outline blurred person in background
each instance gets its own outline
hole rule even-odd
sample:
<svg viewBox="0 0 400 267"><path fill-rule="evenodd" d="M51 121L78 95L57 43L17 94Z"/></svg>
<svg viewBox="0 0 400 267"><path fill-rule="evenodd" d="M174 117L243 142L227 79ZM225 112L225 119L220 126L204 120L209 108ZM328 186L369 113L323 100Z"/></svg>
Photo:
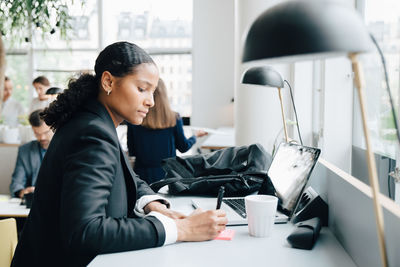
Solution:
<svg viewBox="0 0 400 267"><path fill-rule="evenodd" d="M166 86L162 79L159 79L158 85L154 95L154 99L155 105L149 111L146 117L141 125L128 124L127 143L129 155L135 157L134 170L139 176L149 184L164 179L165 173L161 166L161 162L163 159L176 156L176 149L183 153L189 150L196 141L196 137L201 137L208 134L204 131L196 131L194 135L189 138L184 137L183 122L179 114L171 109L168 98Z"/></svg>
<svg viewBox="0 0 400 267"><path fill-rule="evenodd" d="M12 99L13 84L10 78L6 76L4 86L3 101L1 113L1 120L2 118L4 124L9 126L14 127L18 126L19 122L19 117L22 117L25 113L23 106L18 101L13 98Z"/></svg>
<svg viewBox="0 0 400 267"><path fill-rule="evenodd" d="M36 139L19 147L16 164L12 177L10 188L10 192L12 196L22 198L25 194L33 192L35 188L36 180L41 163L53 136L53 133L49 126L46 125L39 115L43 110L39 109L31 113L29 117L29 122L35 135Z"/></svg>
<svg viewBox="0 0 400 267"><path fill-rule="evenodd" d="M30 112L31 112L38 109L43 109L47 107L55 98L55 97L46 94L46 92L50 87L50 83L48 79L44 76L39 76L33 80L32 84L34 87L36 91L38 96L35 98L33 98L30 107Z"/></svg>

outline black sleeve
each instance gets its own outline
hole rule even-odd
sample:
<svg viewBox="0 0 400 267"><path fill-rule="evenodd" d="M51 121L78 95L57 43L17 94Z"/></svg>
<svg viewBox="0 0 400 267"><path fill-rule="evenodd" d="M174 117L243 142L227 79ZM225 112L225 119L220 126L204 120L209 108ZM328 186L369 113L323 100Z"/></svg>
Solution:
<svg viewBox="0 0 400 267"><path fill-rule="evenodd" d="M183 153L189 150L193 145L196 141L196 137L194 135L191 137L187 139L184 134L183 126L183 122L181 117L178 117L177 119L177 123L174 130L175 138L175 143L176 147L179 151Z"/></svg>
<svg viewBox="0 0 400 267"><path fill-rule="evenodd" d="M100 128L92 127L77 140L73 145L77 148L68 155L64 164L60 214L61 226L61 235L64 248L79 254L94 254L118 252L164 245L165 237L164 228L159 220L154 217L138 218L112 218L106 216L106 207L115 176L117 166L119 162L119 145L112 137L108 135Z"/></svg>

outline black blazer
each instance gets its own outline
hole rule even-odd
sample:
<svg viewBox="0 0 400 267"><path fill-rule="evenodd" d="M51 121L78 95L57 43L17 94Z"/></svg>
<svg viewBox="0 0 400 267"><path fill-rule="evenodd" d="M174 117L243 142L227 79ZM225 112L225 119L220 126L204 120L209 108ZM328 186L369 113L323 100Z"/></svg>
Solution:
<svg viewBox="0 0 400 267"><path fill-rule="evenodd" d="M111 118L103 105L97 101L90 101L84 108L73 116L70 121L57 130L45 155L38 176L32 207L16 249L12 266L80 266L87 265L97 254L117 252L160 246L165 242L165 233L164 228L159 220L152 216L138 218L134 216L133 211L137 199L144 195L154 194L147 184L138 178L131 169L125 156L120 147L115 127Z"/></svg>

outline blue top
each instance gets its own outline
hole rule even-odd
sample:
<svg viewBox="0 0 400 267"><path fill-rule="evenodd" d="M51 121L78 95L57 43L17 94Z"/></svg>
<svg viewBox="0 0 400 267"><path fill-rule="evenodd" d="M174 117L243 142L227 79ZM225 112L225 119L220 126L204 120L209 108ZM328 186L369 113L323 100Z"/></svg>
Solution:
<svg viewBox="0 0 400 267"><path fill-rule="evenodd" d="M196 137L194 135L188 139L184 135L182 118L178 115L176 125L173 127L162 129L151 129L138 125L128 124L127 140L127 144L130 156L136 156L134 171L144 180L149 184L164 178L165 173L161 167L161 163L162 159L176 156L176 149L183 153L189 150L196 141Z"/></svg>

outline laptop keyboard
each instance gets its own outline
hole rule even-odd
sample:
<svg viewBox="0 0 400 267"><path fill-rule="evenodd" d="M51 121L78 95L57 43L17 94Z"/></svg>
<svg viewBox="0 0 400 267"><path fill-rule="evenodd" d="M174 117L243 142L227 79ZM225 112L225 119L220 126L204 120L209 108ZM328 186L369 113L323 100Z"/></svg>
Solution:
<svg viewBox="0 0 400 267"><path fill-rule="evenodd" d="M246 219L245 204L244 198L239 198L237 199L223 199L223 202L229 206L242 217Z"/></svg>

